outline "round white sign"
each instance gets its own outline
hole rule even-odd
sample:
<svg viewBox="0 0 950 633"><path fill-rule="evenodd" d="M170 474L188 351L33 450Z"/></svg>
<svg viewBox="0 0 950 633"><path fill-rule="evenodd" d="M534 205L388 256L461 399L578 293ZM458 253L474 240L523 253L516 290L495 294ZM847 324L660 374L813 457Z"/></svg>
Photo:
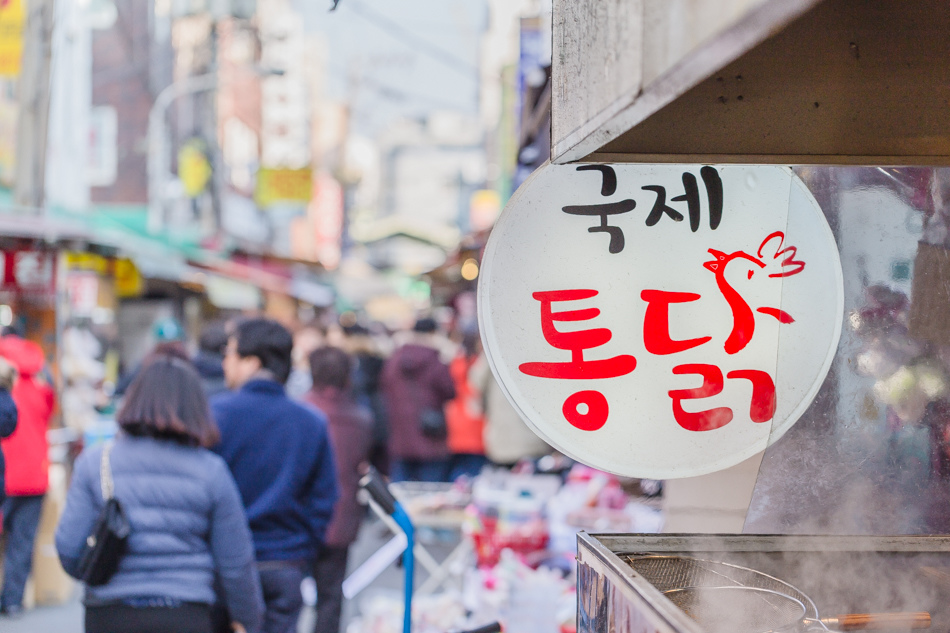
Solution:
<svg viewBox="0 0 950 633"><path fill-rule="evenodd" d="M843 284L838 250L823 213L803 182L788 168L773 166L631 165L546 165L535 172L512 197L491 234L482 263L478 311L483 340L493 373L524 420L551 445L581 462L619 475L660 479L694 476L726 468L752 456L782 436L809 406L829 369L840 336L843 308Z"/></svg>

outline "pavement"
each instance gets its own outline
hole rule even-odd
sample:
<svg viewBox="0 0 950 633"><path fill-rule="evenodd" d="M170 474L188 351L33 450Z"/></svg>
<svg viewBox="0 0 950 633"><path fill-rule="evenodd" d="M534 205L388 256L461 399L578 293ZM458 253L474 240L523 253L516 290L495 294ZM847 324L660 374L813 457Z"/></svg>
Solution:
<svg viewBox="0 0 950 633"><path fill-rule="evenodd" d="M78 585L71 600L62 605L37 607L26 612L16 620L0 615L0 633L83 633L83 608L81 604L81 589ZM392 538L392 533L379 521L374 518L367 518L362 525L357 541L351 546L347 576L381 546ZM389 590L400 593L403 586L403 571L391 564L366 590ZM447 539L443 538L437 542L424 545L439 561L457 544L457 540ZM358 615L359 595L352 600L345 601L342 615L341 630L345 631L348 624ZM307 606L302 613L298 625L298 633L311 633L315 620L314 607ZM426 573L417 564L416 577L416 587L426 579Z"/></svg>

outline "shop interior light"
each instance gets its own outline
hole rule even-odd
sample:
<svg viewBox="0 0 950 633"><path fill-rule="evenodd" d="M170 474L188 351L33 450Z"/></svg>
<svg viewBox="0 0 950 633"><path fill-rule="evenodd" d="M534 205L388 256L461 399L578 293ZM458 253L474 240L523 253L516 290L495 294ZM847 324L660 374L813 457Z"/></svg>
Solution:
<svg viewBox="0 0 950 633"><path fill-rule="evenodd" d="M473 281L478 277L479 271L478 262L473 258L468 258L463 263L461 267L461 276L468 281Z"/></svg>
<svg viewBox="0 0 950 633"><path fill-rule="evenodd" d="M0 305L0 326L8 326L12 325L13 321L13 312L12 308L8 305Z"/></svg>

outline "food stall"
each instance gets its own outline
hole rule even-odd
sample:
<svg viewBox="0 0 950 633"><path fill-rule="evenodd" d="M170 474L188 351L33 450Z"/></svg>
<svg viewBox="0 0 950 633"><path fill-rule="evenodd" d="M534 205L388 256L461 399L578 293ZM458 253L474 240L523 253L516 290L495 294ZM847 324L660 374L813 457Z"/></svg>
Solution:
<svg viewBox="0 0 950 633"><path fill-rule="evenodd" d="M946 536L950 528L950 292L950 118L945 107L950 97L950 6L934 1L790 0L554 1L552 156L513 196L491 235L482 264L479 289L480 327L493 372L526 422L551 445L590 466L626 476L673 480L663 503L682 510L676 535L580 536L578 560L579 631L753 631L851 628L839 615L898 612L884 629L946 628ZM786 584L766 586L686 580L664 585L630 560L636 557L702 559L704 575L717 565L741 566ZM739 587L772 610L783 601L798 615L779 622L748 622ZM699 595L701 605L729 605L710 621L672 598ZM729 513L740 515L741 533L709 536ZM912 600L876 599L906 586L913 590ZM813 561L822 575L800 575Z"/></svg>
<svg viewBox="0 0 950 633"><path fill-rule="evenodd" d="M722 633L740 631L916 630L921 629L945 630L950 622L946 599L947 582L944 572L950 553L950 540L946 537L737 536L709 535L669 536L637 535L584 535L580 537L578 564L578 632L587 633L614 631L678 633ZM860 582L873 577L874 583Z"/></svg>

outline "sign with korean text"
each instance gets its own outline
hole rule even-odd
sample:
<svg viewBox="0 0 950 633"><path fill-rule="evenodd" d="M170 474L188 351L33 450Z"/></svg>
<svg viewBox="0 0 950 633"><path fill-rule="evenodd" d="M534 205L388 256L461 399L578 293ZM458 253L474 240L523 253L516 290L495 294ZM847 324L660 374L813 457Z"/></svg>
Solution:
<svg viewBox="0 0 950 633"><path fill-rule="evenodd" d="M626 476L660 479L700 475L729 467L761 451L784 434L811 403L829 369L840 335L843 307L842 273L836 243L822 212L805 185L789 168L768 166L638 165L546 165L533 174L512 198L492 232L484 257L479 289L479 318L488 361L509 399L532 429L560 451L592 466Z"/></svg>

